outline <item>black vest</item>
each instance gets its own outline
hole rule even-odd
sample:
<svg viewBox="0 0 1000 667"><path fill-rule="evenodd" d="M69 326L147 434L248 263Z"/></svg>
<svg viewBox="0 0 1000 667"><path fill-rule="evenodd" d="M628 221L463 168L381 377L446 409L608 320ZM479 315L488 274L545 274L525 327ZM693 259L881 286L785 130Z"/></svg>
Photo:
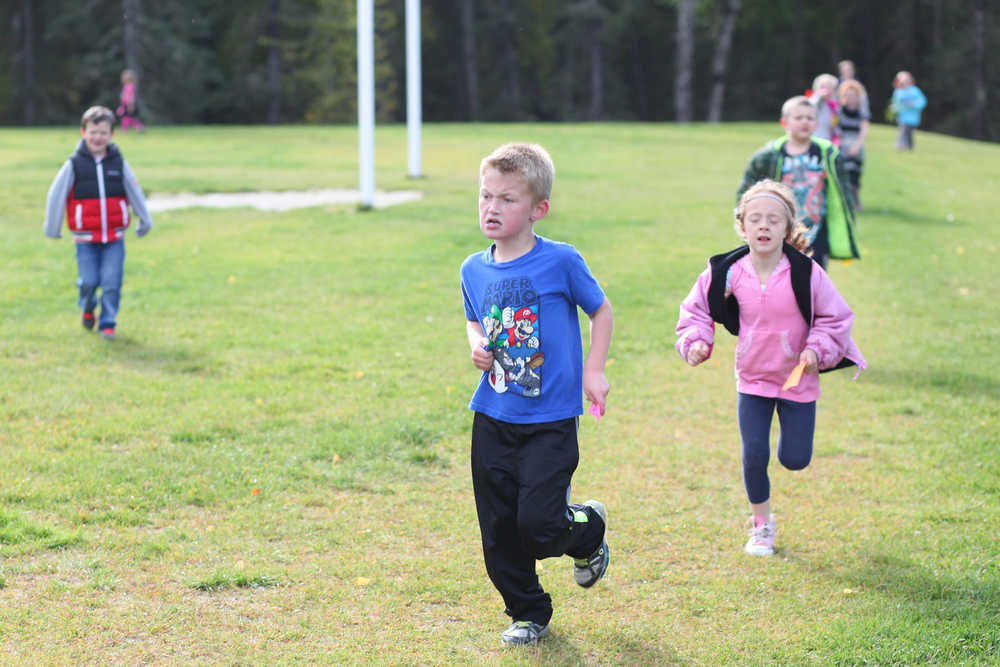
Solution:
<svg viewBox="0 0 1000 667"><path fill-rule="evenodd" d="M864 120L861 116L860 109L856 109L852 111L845 108L841 108L838 124L842 132L846 134L855 134L859 133Z"/></svg>
<svg viewBox="0 0 1000 667"><path fill-rule="evenodd" d="M77 150L70 158L74 172L73 198L78 200L83 199L100 199L100 192L97 176L96 162L87 149L83 141ZM109 144L106 154L101 163L104 176L105 197L125 198L124 173L124 163L122 155L113 144Z"/></svg>
<svg viewBox="0 0 1000 667"><path fill-rule="evenodd" d="M707 297L711 318L724 326L732 335L739 335L739 304L734 295L725 296L726 275L730 267L741 258L749 253L749 246L743 246L732 251L710 257L711 279ZM798 307L808 326L812 327L811 292L811 276L813 260L787 243L783 243L783 252L788 257L791 267L791 284ZM843 357L835 366L818 371L823 373L855 365L849 358Z"/></svg>
<svg viewBox="0 0 1000 667"><path fill-rule="evenodd" d="M743 246L732 251L713 256L709 261L711 269L711 280L707 296L710 314L714 321L724 325L731 334L739 335L739 303L732 293L726 299L725 294L726 275L729 269L734 263L749 253L749 246ZM812 325L811 296L811 275L813 260L787 243L783 243L783 252L788 258L791 265L791 284L798 307L808 327Z"/></svg>

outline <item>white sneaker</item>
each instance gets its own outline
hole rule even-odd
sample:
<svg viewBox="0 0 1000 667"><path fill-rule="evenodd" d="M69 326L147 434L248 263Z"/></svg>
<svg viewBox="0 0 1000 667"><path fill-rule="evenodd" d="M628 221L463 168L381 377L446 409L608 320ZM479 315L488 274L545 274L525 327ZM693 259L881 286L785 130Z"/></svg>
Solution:
<svg viewBox="0 0 1000 667"><path fill-rule="evenodd" d="M501 634L501 640L503 644L510 645L536 645L540 639L549 634L549 625L541 626L536 623L529 621L514 621L509 628Z"/></svg>
<svg viewBox="0 0 1000 667"><path fill-rule="evenodd" d="M745 547L745 551L751 555L764 556L771 556L774 552L774 547L776 532L776 518L774 514L770 514L766 523L756 526L752 524L754 520L752 516L749 518L750 527L749 533L750 537Z"/></svg>

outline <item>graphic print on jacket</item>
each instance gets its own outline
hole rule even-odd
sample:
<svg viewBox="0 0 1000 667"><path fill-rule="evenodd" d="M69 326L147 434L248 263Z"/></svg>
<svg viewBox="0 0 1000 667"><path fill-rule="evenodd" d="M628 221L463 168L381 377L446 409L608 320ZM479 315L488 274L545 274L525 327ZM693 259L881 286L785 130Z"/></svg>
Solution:
<svg viewBox="0 0 1000 667"><path fill-rule="evenodd" d="M518 279L498 281L489 285L483 299L483 328L494 358L492 368L488 375L488 383L498 393L512 392L527 397L541 396L543 355L540 343L541 324L538 298L529 278Z"/></svg>

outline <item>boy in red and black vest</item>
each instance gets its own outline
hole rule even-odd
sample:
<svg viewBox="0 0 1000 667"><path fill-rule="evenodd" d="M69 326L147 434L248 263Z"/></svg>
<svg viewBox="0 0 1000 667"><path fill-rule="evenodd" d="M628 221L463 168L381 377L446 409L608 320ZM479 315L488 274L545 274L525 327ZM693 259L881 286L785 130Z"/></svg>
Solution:
<svg viewBox="0 0 1000 667"><path fill-rule="evenodd" d="M115 339L116 318L119 307L125 254L124 237L130 222L129 204L139 220L136 236L144 236L152 228L152 219L147 209L143 192L129 166L115 144L111 142L115 117L111 110L100 106L93 106L84 113L81 120L81 141L55 178L48 192L44 230L47 237L60 238L61 220L65 210L68 228L74 234L79 275L79 305L82 311L82 325L89 330L94 328L98 286L101 291L101 308L97 324L102 336L110 340Z"/></svg>

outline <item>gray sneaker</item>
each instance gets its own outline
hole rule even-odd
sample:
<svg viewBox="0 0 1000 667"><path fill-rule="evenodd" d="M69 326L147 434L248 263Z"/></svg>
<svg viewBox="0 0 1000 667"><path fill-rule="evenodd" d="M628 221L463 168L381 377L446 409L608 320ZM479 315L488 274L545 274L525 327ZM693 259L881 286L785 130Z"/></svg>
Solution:
<svg viewBox="0 0 1000 667"><path fill-rule="evenodd" d="M533 645L537 644L538 640L549 634L549 629L548 625L542 626L536 623L529 621L514 621L509 628L501 634L501 642L507 645Z"/></svg>
<svg viewBox="0 0 1000 667"><path fill-rule="evenodd" d="M586 588L590 587L604 576L610 561L610 549L606 540L608 524L607 513L604 503L594 500L587 500L582 504L592 508L603 520L605 527L605 535L599 548L586 559L574 559L574 578L577 584Z"/></svg>

